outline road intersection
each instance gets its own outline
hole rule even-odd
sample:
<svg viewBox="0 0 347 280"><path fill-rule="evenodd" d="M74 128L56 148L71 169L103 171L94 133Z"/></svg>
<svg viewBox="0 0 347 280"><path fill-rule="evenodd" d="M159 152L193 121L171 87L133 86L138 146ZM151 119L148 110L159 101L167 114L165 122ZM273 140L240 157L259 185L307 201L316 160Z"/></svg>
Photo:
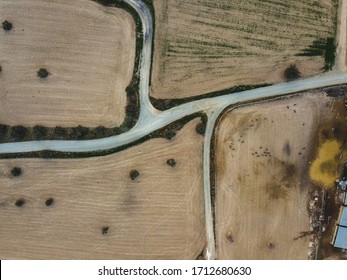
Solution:
<svg viewBox="0 0 347 280"><path fill-rule="evenodd" d="M130 144L163 127L188 115L203 111L209 116L205 135L204 150L204 188L207 241L206 255L207 259L215 259L215 243L212 208L211 203L210 176L210 156L211 140L216 121L221 113L228 107L242 103L256 102L261 99L278 97L318 88L347 84L347 75L344 71L346 67L346 25L347 1L341 1L340 12L340 22L338 32L338 38L339 46L337 50L337 60L336 67L330 72L310 78L258 88L237 93L228 94L221 96L202 99L184 104L165 111L158 111L151 104L149 98L149 86L152 56L153 30L153 20L150 12L146 5L140 0L124 0L135 9L141 19L143 32L143 47L140 59L140 85L139 89L140 101L140 112L137 124L129 131L122 134L101 139L91 140L56 140L20 142L0 144L0 154L20 153L47 150L63 152L89 152L112 149Z"/></svg>

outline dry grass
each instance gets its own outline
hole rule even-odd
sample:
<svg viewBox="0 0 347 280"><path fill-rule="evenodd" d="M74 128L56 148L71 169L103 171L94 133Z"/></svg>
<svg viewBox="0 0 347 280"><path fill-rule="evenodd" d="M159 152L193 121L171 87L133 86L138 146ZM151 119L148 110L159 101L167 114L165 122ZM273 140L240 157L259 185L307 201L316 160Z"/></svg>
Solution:
<svg viewBox="0 0 347 280"><path fill-rule="evenodd" d="M341 154L341 147L342 147L341 143L336 140L330 140L322 144L318 149L317 157L311 165L310 172L310 176L312 180L321 185L327 187L333 187L335 182L336 176L336 172L338 169L338 158Z"/></svg>
<svg viewBox="0 0 347 280"><path fill-rule="evenodd" d="M307 259L310 250L309 245L310 235L299 238L310 231L310 224L307 203L310 184L308 176L309 162L312 157L312 151L315 144L314 137L321 114L330 112L324 107L331 100L322 93L304 95L242 108L227 112L222 118L217 130L216 151L216 229L218 258L223 259Z"/></svg>
<svg viewBox="0 0 347 280"><path fill-rule="evenodd" d="M135 24L131 15L123 10L114 8L106 8L89 0L77 0L72 2L68 0L25 0L17 1L5 0L0 2L0 18L1 22L6 19L14 24L14 28L10 32L0 31L0 63L2 70L0 77L0 123L12 125L21 125L32 126L38 124L46 126L73 126L82 125L90 127L101 125L108 127L118 126L123 122L125 114L126 96L125 89L132 77L135 52ZM46 68L51 74L46 80L39 79L36 73L41 67Z"/></svg>
<svg viewBox="0 0 347 280"><path fill-rule="evenodd" d="M202 137L195 132L195 127L201 120L195 119L186 125L173 140L155 139L118 153L103 157L80 159L13 159L0 161L0 259L18 258L31 259L191 259L197 257L205 246L205 226L203 198L202 159ZM13 166L20 166L23 170L22 176L14 178L10 176L10 171ZM134 168L141 174L133 181L129 178L129 174ZM27 202L21 208L15 207L15 201L23 197ZM177 163L175 168L169 166L165 161L173 157ZM50 197L54 198L55 202L51 207L45 206L45 200ZM109 227L107 234L102 234L102 227Z"/></svg>
<svg viewBox="0 0 347 280"><path fill-rule="evenodd" d="M156 98L179 98L198 95L244 84L277 83L283 80L282 73L291 64L296 64L304 77L321 73L324 66L324 59L320 57L301 57L296 55L312 44L314 40L334 36L334 21L336 12L332 5L333 0L316 1L312 0L268 0L264 1L254 0L218 0L193 0L189 1L171 0L153 0L156 14L156 28L151 95Z"/></svg>

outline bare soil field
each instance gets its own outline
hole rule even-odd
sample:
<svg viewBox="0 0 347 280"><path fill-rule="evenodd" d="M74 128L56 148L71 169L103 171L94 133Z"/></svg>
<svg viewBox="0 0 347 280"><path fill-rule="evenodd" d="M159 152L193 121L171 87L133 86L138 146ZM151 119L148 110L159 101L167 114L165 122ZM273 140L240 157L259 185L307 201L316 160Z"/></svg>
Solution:
<svg viewBox="0 0 347 280"><path fill-rule="evenodd" d="M51 127L58 126L70 127L80 125L90 127L102 126L109 127L119 126L123 122L125 114L126 96L125 88L129 85L132 77L135 55L135 24L131 15L122 9L105 7L89 0L77 0L72 2L68 0L24 0L16 1L6 0L0 2L0 22L7 20L13 24L13 29L9 31L0 30L0 64L2 68L0 75L0 124L29 126L40 125ZM46 68L50 74L46 79L40 79L37 75L37 71L41 68Z"/></svg>
<svg viewBox="0 0 347 280"><path fill-rule="evenodd" d="M195 127L201 121L194 119L178 132L173 140L153 139L139 145L109 156L79 159L22 159L0 160L0 259L6 259L126 259L195 259L202 251L206 242L203 197L202 156L203 137L195 132ZM11 169L16 166L22 168L22 175L14 178L11 174ZM132 180L129 175L132 170L138 170L139 176ZM167 159L174 159L177 164L173 167L167 164ZM44 205L50 197L55 201L49 206ZM20 207L15 205L21 198L25 203Z"/></svg>
<svg viewBox="0 0 347 280"><path fill-rule="evenodd" d="M268 0L264 1L252 0L221 0L217 1L209 0L194 0L190 1L172 0L153 0L155 10L156 22L151 96L159 99L181 98L199 95L241 85L254 85L266 83L275 83L283 81L283 72L290 64L296 64L303 77L314 75L322 72L325 62L323 56L297 56L308 48L317 40L335 37L336 15L336 6L337 0L308 1L292 0Z"/></svg>
<svg viewBox="0 0 347 280"><path fill-rule="evenodd" d="M216 175L215 180L216 192L215 205L216 225L217 255L218 259L308 259L310 251L310 217L308 209L308 204L312 183L309 177L309 169L311 160L315 157L316 133L322 115L332 116L334 109L331 105L331 99L321 92L317 92L304 94L236 109L225 113L216 129L215 158Z"/></svg>
<svg viewBox="0 0 347 280"><path fill-rule="evenodd" d="M325 230L320 241L320 245L319 249L318 258L323 259L347 259L347 254L342 252L342 250L333 247L331 243L334 234L335 226L338 221L338 216L340 208L340 204L337 199L338 195L334 182L336 178L341 178L341 175L344 163L347 159L347 144L346 140L347 130L347 109L345 105L345 100L347 96L347 88L344 86L327 89L326 92L332 97L328 103L324 102L324 110L321 112L319 120L317 120L318 128L314 136L315 143L309 170L310 179L315 186L326 189L327 195L327 199L325 213L325 219L324 224Z"/></svg>

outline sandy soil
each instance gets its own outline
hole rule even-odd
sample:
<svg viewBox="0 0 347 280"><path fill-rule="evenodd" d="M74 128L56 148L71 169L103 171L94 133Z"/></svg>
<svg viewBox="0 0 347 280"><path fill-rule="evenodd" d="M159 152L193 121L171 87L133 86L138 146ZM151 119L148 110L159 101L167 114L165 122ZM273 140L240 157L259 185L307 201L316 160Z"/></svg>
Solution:
<svg viewBox="0 0 347 280"><path fill-rule="evenodd" d="M0 259L16 258L63 259L194 259L200 254L206 244L203 196L202 160L202 146L203 138L195 132L195 126L201 121L196 119L186 125L173 140L155 139L118 153L103 157L65 160L59 159L45 160L41 159L1 160L0 165L0 253ZM23 175L15 178L10 176L10 169L15 166L23 168ZM133 182L129 177L129 172L134 169L141 173ZM15 201L23 197L27 202L20 208L15 206ZM176 160L176 167L170 167L166 162L170 157ZM54 198L54 204L49 207L45 206L45 200L50 197ZM109 227L107 234L102 234L102 227Z"/></svg>
<svg viewBox="0 0 347 280"><path fill-rule="evenodd" d="M72 3L68 0L26 0L14 1L6 0L0 2L0 21L8 20L13 23L14 27L10 32L0 31L0 63L2 70L0 77L0 123L31 126L38 124L48 126L73 126L82 125L90 127L101 125L108 127L117 126L123 122L125 114L126 97L125 89L132 77L135 53L135 24L130 14L121 9L111 8L106 8L90 0L77 0ZM41 67L46 68L51 74L47 79L43 80L37 77L36 73Z"/></svg>
<svg viewBox="0 0 347 280"><path fill-rule="evenodd" d="M309 236L298 238L304 232L310 231L309 215L307 209L307 202L310 183L308 176L309 162L312 156L312 147L315 142L313 138L321 115L329 113L324 106L329 103L329 98L323 94L317 92L313 94L307 94L238 109L226 113L221 120L217 129L216 150L216 222L217 256L221 259L307 259L309 252Z"/></svg>
<svg viewBox="0 0 347 280"><path fill-rule="evenodd" d="M324 61L323 57L307 57L297 56L303 49L307 48L317 39L333 36L333 15L332 0L317 1L311 0L306 1L294 0L279 1L237 0L232 1L194 0L190 1L170 0L154 0L156 19L156 24L151 95L156 98L179 98L198 95L239 85L283 82L283 72L291 64L296 64L304 77L323 72Z"/></svg>

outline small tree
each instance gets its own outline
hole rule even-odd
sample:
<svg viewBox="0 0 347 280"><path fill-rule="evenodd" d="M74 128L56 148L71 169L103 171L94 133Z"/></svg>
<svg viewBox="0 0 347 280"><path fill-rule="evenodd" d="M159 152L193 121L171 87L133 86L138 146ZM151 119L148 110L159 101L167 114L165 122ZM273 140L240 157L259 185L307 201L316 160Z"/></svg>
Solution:
<svg viewBox="0 0 347 280"><path fill-rule="evenodd" d="M108 134L108 129L103 126L99 126L93 129L93 136L96 138L103 138L107 136Z"/></svg>
<svg viewBox="0 0 347 280"><path fill-rule="evenodd" d="M176 165L176 163L174 159L168 159L166 163L170 166L173 167L177 166Z"/></svg>
<svg viewBox="0 0 347 280"><path fill-rule="evenodd" d="M8 132L9 128L7 125L1 124L0 125L0 139L4 139L6 136Z"/></svg>
<svg viewBox="0 0 347 280"><path fill-rule="evenodd" d="M40 68L38 72L37 70L37 73L38 77L42 78L46 78L49 74L49 72L44 68Z"/></svg>
<svg viewBox="0 0 347 280"><path fill-rule="evenodd" d="M2 23L2 28L6 31L10 31L12 28L13 27L12 23L6 20L3 22Z"/></svg>
<svg viewBox="0 0 347 280"><path fill-rule="evenodd" d="M200 123L196 126L196 132L199 134L204 136L205 134L206 128L206 124L202 122Z"/></svg>
<svg viewBox="0 0 347 280"><path fill-rule="evenodd" d="M33 133L34 139L41 140L46 138L48 134L48 129L45 127L38 125L37 125L33 127Z"/></svg>
<svg viewBox="0 0 347 280"><path fill-rule="evenodd" d="M301 76L301 74L296 66L297 65L292 64L286 69L284 73L284 78L285 76L286 81L292 81L300 78Z"/></svg>
<svg viewBox="0 0 347 280"><path fill-rule="evenodd" d="M53 129L53 138L56 139L63 139L67 138L67 129L59 126L58 126Z"/></svg>
<svg viewBox="0 0 347 280"><path fill-rule="evenodd" d="M170 131L166 131L164 134L164 137L169 140L170 140L176 136L176 132L171 130L168 130Z"/></svg>
<svg viewBox="0 0 347 280"><path fill-rule="evenodd" d="M48 207L53 205L54 203L54 199L52 198L48 198L45 203L46 206Z"/></svg>
<svg viewBox="0 0 347 280"><path fill-rule="evenodd" d="M136 170L131 170L130 175L131 180L133 181L139 176L139 172Z"/></svg>
<svg viewBox="0 0 347 280"><path fill-rule="evenodd" d="M107 226L103 227L101 231L102 233L102 235L106 235L108 233L109 229L109 228L110 227Z"/></svg>
<svg viewBox="0 0 347 280"><path fill-rule="evenodd" d="M20 141L25 139L27 135L28 131L28 129L26 127L19 125L11 128L11 133L10 131L11 137L12 139L16 141Z"/></svg>
<svg viewBox="0 0 347 280"><path fill-rule="evenodd" d="M12 168L11 172L12 176L17 177L21 175L22 173L22 169L19 167L15 167L13 168Z"/></svg>
<svg viewBox="0 0 347 280"><path fill-rule="evenodd" d="M25 204L25 200L23 199L19 199L15 202L15 206L17 207L21 207Z"/></svg>
<svg viewBox="0 0 347 280"><path fill-rule="evenodd" d="M87 135L88 135L89 129L80 125L78 127L74 127L72 130L71 138L81 140L86 139Z"/></svg>

